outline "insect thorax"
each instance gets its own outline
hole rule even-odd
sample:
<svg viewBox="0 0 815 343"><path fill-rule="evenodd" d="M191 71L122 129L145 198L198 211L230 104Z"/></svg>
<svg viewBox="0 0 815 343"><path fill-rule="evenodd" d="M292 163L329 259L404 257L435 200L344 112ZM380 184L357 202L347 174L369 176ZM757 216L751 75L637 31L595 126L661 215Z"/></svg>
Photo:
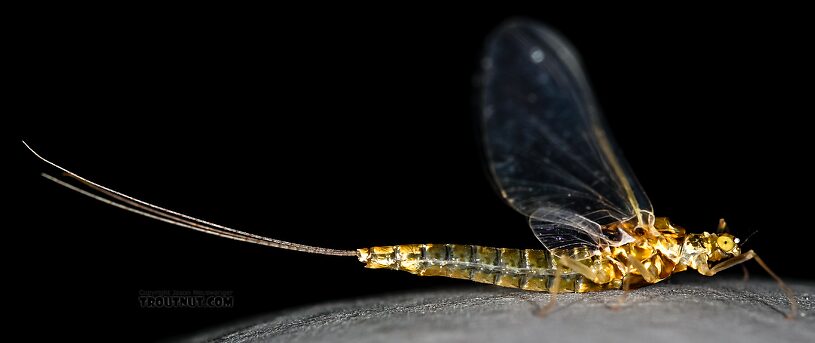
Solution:
<svg viewBox="0 0 815 343"><path fill-rule="evenodd" d="M652 282L661 281L675 272L684 271L687 267L683 262L683 246L686 234L684 229L672 224L665 216L654 219L653 226L657 233L653 235L652 230L635 226L630 223L616 223L611 225L630 234L635 241L616 247L607 247L603 249L604 257L613 262L620 275L614 276L621 278L633 288L651 283L645 281L640 270L630 263L629 259L634 259L642 264L648 272L657 279Z"/></svg>

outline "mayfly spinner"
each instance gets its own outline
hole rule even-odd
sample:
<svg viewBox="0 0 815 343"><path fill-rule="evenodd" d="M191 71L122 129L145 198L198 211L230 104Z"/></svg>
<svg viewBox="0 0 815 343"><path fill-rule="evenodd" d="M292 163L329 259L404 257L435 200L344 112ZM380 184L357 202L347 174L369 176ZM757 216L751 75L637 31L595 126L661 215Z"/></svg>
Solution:
<svg viewBox="0 0 815 343"><path fill-rule="evenodd" d="M790 299L790 316L796 316L797 306L791 291L752 250L742 252L737 238L727 232L722 220L716 232L690 233L663 217L655 217L650 201L612 141L574 51L563 39L544 26L517 20L503 25L488 38L483 64L481 120L485 153L496 189L511 207L529 218L529 227L545 249L512 249L459 244L416 244L370 247L353 250L340 250L309 246L256 235L205 221L144 202L90 181L35 155L64 173L61 179L43 173L46 178L70 189L117 207L165 222L231 239L279 248L317 254L357 257L368 268L384 268L401 270L422 276L443 276L533 291L580 292L635 288L664 280L674 273L693 268L707 277L752 259L774 277Z"/></svg>

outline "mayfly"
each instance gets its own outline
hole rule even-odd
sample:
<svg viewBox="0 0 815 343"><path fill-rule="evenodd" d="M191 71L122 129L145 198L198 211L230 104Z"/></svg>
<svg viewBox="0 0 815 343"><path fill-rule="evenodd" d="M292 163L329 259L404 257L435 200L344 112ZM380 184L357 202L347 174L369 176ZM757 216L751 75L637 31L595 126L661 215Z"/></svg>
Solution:
<svg viewBox="0 0 815 343"><path fill-rule="evenodd" d="M716 232L690 233L663 217L655 217L650 201L612 141L573 49L554 32L539 23L513 21L503 25L488 38L483 62L480 115L485 153L492 179L502 198L514 209L528 218L528 224L544 249L511 249L459 244L414 244L368 247L355 250L339 250L287 242L237 230L166 209L137 199L90 181L43 158L32 150L36 156L62 172L61 178L43 174L49 180L105 203L145 216L183 227L235 240L315 254L356 257L368 267L402 270L421 276L443 276L532 291L581 292L634 288L659 282L674 273L694 269L707 277L749 260L755 260L777 281L790 300L790 317L796 316L797 306L793 294L753 251L741 252L739 239L728 233L722 219Z"/></svg>

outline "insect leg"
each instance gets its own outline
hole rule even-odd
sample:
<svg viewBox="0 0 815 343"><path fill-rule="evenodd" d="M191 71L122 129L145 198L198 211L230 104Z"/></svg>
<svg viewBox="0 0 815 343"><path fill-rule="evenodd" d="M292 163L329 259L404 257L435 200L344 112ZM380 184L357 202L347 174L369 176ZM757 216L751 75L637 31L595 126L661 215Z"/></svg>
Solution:
<svg viewBox="0 0 815 343"><path fill-rule="evenodd" d="M550 301L543 307L539 307L535 310L534 314L537 316L542 318L545 317L555 309L557 304L556 297L557 299L557 295L561 281L561 266L559 262L555 267L555 271L554 278L551 285L549 290L550 296Z"/></svg>
<svg viewBox="0 0 815 343"><path fill-rule="evenodd" d="M616 311L620 309L624 304L630 294L630 278L623 278L622 285L623 294L618 298L616 304L608 305L611 310ZM629 270L633 267L636 268L633 263L634 259L628 258L628 262L627 266ZM644 269L644 265L643 268L650 276L650 272Z"/></svg>
<svg viewBox="0 0 815 343"><path fill-rule="evenodd" d="M627 267L629 270L633 268L640 272L640 274L646 282L653 283L657 283L657 277L646 268L640 261L635 258L630 257L626 256L627 263ZM615 311L620 309L624 304L630 294L630 278L623 278L623 282L622 287L623 293L617 300L616 304L612 305L607 305L610 309Z"/></svg>
<svg viewBox="0 0 815 343"><path fill-rule="evenodd" d="M790 303L790 312L786 314L786 318L791 319L797 317L798 307L793 291L777 276L753 250L751 250L729 259L710 268L703 264L698 270L704 275L708 276L712 276L719 272L727 269L736 265L741 264L752 259L756 261L778 284L787 297Z"/></svg>
<svg viewBox="0 0 815 343"><path fill-rule="evenodd" d="M557 263L555 270L555 275L552 286L550 288L550 299L549 303L535 312L536 316L544 317L556 308L557 301L556 300L560 285L562 272L561 268L568 268L573 271L578 273L596 283L605 283L610 281L607 275L601 276L586 265L582 264L567 256L561 256L556 259Z"/></svg>
<svg viewBox="0 0 815 343"><path fill-rule="evenodd" d="M587 266L569 257L565 256L561 256L559 259L559 264L563 266L567 267L573 271L578 273L587 278L591 280L595 283L601 284L605 283L610 282L610 276L604 273L597 273L593 270Z"/></svg>
<svg viewBox="0 0 815 343"><path fill-rule="evenodd" d="M749 281L749 272L745 265L743 264L742 263L743 276L743 280L741 281L745 282Z"/></svg>
<svg viewBox="0 0 815 343"><path fill-rule="evenodd" d="M725 270L736 265L741 264L745 262L755 258L756 256L755 252L752 250L741 254L724 261L710 268L705 264L701 264L698 269L701 274L708 276L712 276L716 274L721 271Z"/></svg>
<svg viewBox="0 0 815 343"><path fill-rule="evenodd" d="M635 258L632 258L626 255L626 260L627 258L629 269L632 265L637 271L639 271L641 275L645 280L647 282L652 284L657 282L657 277L646 268L640 261Z"/></svg>

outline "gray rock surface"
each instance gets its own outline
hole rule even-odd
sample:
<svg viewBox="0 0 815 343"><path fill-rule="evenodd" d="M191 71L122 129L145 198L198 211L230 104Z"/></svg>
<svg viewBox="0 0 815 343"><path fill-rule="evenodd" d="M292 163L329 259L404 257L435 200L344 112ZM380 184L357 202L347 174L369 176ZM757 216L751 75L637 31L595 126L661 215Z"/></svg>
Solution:
<svg viewBox="0 0 815 343"><path fill-rule="evenodd" d="M773 281L751 280L744 284L741 280L688 276L633 291L623 307L615 311L606 306L617 301L621 291L559 295L559 307L543 319L532 314L538 304L545 304L549 298L548 294L477 285L452 289L437 289L323 304L268 315L190 337L188 341L242 342L270 341L275 342L481 342L491 341L524 342L712 342L815 342L815 283L792 283L800 307L797 320L786 320L783 315L788 309L788 300Z"/></svg>

